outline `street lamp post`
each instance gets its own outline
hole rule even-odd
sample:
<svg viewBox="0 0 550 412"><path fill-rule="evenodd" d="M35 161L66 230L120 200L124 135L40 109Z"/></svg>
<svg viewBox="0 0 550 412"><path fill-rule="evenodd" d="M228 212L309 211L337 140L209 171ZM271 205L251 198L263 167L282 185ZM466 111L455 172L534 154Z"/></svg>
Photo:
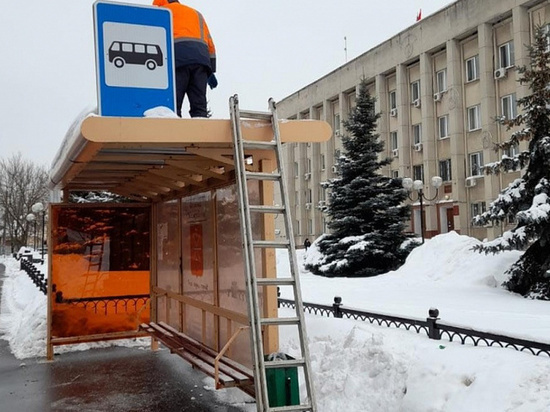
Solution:
<svg viewBox="0 0 550 412"><path fill-rule="evenodd" d="M32 210L35 214L42 215L42 224L40 242L41 240L41 255L42 263L44 260L44 241L45 219L45 209L44 205L40 202L36 202L31 208Z"/></svg>
<svg viewBox="0 0 550 412"><path fill-rule="evenodd" d="M410 178L405 178L401 181L403 186L408 192L408 196L411 201L416 201L411 194L413 190L417 192L417 200L419 200L420 206L421 235L422 241L422 245L424 242L425 220L423 208L423 200L431 201L436 199L438 195L438 191L442 184L442 178L438 176L434 176L431 180L431 185L436 189L436 193L432 198L428 198L423 192L423 187L424 183L420 180L416 180L414 181Z"/></svg>
<svg viewBox="0 0 550 412"><path fill-rule="evenodd" d="M33 223L34 222L33 244L33 249L37 250L36 249L36 216L32 213L30 213L26 215L26 219L29 223ZM28 240L28 235L27 238Z"/></svg>

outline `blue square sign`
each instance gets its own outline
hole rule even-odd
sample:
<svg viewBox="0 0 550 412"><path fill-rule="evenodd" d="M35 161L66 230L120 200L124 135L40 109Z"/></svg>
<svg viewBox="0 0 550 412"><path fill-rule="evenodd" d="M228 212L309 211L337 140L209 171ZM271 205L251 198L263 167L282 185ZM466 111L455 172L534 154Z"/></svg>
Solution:
<svg viewBox="0 0 550 412"><path fill-rule="evenodd" d="M95 1L94 6L95 38L98 102L99 116L143 117L145 111L154 107L163 106L175 111L174 62L173 58L172 17L169 9L159 7L130 5L101 1Z"/></svg>

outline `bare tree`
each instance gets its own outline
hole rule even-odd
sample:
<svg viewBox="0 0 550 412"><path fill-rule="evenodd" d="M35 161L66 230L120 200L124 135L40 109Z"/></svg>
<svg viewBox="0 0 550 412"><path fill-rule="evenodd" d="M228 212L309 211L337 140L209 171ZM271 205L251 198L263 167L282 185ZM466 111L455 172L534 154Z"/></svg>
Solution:
<svg viewBox="0 0 550 412"><path fill-rule="evenodd" d="M12 253L26 244L29 233L30 224L25 217L31 212L32 205L38 202L47 203L48 197L47 181L48 175L45 167L36 165L31 161L24 160L19 152L8 159L0 159L0 219L3 223L5 240L9 240Z"/></svg>

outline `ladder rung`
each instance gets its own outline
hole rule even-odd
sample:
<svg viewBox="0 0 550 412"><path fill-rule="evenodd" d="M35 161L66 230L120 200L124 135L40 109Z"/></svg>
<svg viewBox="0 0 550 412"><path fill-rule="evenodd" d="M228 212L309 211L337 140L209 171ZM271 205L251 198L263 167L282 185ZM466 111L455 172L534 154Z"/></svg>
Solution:
<svg viewBox="0 0 550 412"><path fill-rule="evenodd" d="M311 405L307 404L305 405L293 405L289 406L277 407L267 409L271 412L280 412L309 411L313 411L313 409Z"/></svg>
<svg viewBox="0 0 550 412"><path fill-rule="evenodd" d="M257 278L256 280L257 284L262 285L293 285L295 282L294 278Z"/></svg>
<svg viewBox="0 0 550 412"><path fill-rule="evenodd" d="M248 111L242 111L242 109L239 113L241 118L256 119L267 119L271 120L272 116L271 112Z"/></svg>
<svg viewBox="0 0 550 412"><path fill-rule="evenodd" d="M290 243L289 241L280 241L260 240L255 240L257 241L253 241L253 246L259 248L288 248L288 247Z"/></svg>
<svg viewBox="0 0 550 412"><path fill-rule="evenodd" d="M280 179L281 175L278 173L269 173L251 172L247 172L246 174L247 178L258 180L266 180L275 181Z"/></svg>
<svg viewBox="0 0 550 412"><path fill-rule="evenodd" d="M265 367L271 369L284 368L289 367L293 367L304 366L305 364L305 360L300 358L300 359L281 360L265 361L264 362Z"/></svg>
<svg viewBox="0 0 550 412"><path fill-rule="evenodd" d="M249 208L251 212L268 213L283 213L285 212L285 208L280 206L275 206L255 205L250 205Z"/></svg>
<svg viewBox="0 0 550 412"><path fill-rule="evenodd" d="M263 141L243 141L242 143L244 148L247 149L267 150L271 150L276 149L276 142L272 141L267 142Z"/></svg>
<svg viewBox="0 0 550 412"><path fill-rule="evenodd" d="M264 325L295 325L300 323L300 319L297 317L288 317L286 318L262 318L261 320L261 324Z"/></svg>

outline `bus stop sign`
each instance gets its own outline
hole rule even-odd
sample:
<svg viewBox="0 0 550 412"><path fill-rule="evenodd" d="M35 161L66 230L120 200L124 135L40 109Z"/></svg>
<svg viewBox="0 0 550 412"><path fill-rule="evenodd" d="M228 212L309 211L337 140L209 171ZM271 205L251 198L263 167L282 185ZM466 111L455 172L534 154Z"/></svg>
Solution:
<svg viewBox="0 0 550 412"><path fill-rule="evenodd" d="M172 18L170 10L159 7L131 5L101 1L95 1L94 6L94 18L98 104L98 111L100 116L133 117L142 117L145 111L154 107L163 106L175 111L174 63L173 59Z"/></svg>

